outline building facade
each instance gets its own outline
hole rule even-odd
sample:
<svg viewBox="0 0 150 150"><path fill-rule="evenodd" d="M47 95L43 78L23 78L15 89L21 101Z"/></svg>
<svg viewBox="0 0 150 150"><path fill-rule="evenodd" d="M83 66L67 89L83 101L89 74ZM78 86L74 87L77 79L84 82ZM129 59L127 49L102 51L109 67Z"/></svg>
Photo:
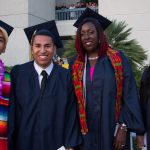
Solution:
<svg viewBox="0 0 150 150"><path fill-rule="evenodd" d="M55 7L59 0L55 1L56 0L42 0L44 1L38 0L1 0L0 11L0 19L11 25L15 28L13 33L11 34L7 48L6 53L1 56L3 60L7 66L12 66L18 64L23 63L30 60L30 47L26 37L23 31L23 28L50 20L55 19L56 15L55 14ZM99 0L98 3L99 3L98 8L99 13L111 19L116 19L119 21L126 21L129 27L133 27L132 37L130 38L135 38L144 49L150 54L149 42L150 36L150 0L144 0L144 2L141 0L131 0L133 1L128 0L124 1L116 0L104 0L106 1ZM75 35L76 29L72 26L76 19L71 20L58 20L56 21L59 32L61 36L68 36ZM68 1L63 0L63 1L66 5ZM76 3L76 0L72 1L72 2Z"/></svg>

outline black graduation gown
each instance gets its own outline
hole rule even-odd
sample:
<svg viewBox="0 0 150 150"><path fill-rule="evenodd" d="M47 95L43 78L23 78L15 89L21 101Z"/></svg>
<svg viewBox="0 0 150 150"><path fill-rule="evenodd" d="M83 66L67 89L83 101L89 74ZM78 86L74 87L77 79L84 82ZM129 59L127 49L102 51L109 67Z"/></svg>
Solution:
<svg viewBox="0 0 150 150"><path fill-rule="evenodd" d="M49 77L46 86L44 94L40 96L40 88L39 84L38 75L34 67L33 62L30 62L25 64L16 66L12 69L11 75L12 81L12 88L10 102L10 107L8 119L8 134L9 150L55 150L63 145L66 147L75 147L81 143L81 139L77 114L75 96L71 80L71 76L69 71L55 64Z"/></svg>
<svg viewBox="0 0 150 150"><path fill-rule="evenodd" d="M116 88L116 84L114 70L110 61L108 57L104 56L98 60L95 66L92 83L90 77L90 66L89 62L87 63L86 86L86 103L87 123L89 131L87 135L83 136L85 142L80 146L79 150L113 150L113 146L114 134L116 123L115 118ZM141 113L139 105L139 100L135 81L128 61L122 53L120 54L123 60L124 81L123 94L123 102L120 116L119 121L125 123L129 130L137 132L143 132L144 129L142 121Z"/></svg>
<svg viewBox="0 0 150 150"><path fill-rule="evenodd" d="M140 92L141 104L142 112L144 120L145 129L147 136L147 150L149 150L150 148L150 67L145 69L143 74L142 76L141 83Z"/></svg>

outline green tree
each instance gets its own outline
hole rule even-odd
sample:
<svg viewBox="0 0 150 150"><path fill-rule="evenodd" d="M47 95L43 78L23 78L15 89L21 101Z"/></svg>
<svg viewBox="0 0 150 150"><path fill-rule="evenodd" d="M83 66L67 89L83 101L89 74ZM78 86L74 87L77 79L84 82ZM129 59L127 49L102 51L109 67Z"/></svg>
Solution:
<svg viewBox="0 0 150 150"><path fill-rule="evenodd" d="M146 52L139 44L135 39L130 39L132 28L127 28L128 25L123 21L118 22L115 20L113 20L111 25L107 28L105 32L109 43L112 48L115 49L123 51L124 53L128 58L130 63L137 82L138 88L140 84L141 75L143 71L144 66L144 62L147 58ZM70 60L76 53L74 46L74 37L72 37L72 41L70 41L66 44L65 48L67 49L65 53L63 54Z"/></svg>
<svg viewBox="0 0 150 150"><path fill-rule="evenodd" d="M115 19L112 24L108 27L105 33L106 33L107 38L110 45L113 49L117 49L123 51L126 56L127 56L130 63L137 82L138 88L140 84L141 75L143 71L144 66L144 62L147 58L146 52L139 44L136 39L130 39L131 34L132 30L132 28L127 28L128 25L123 21L117 22Z"/></svg>
<svg viewBox="0 0 150 150"><path fill-rule="evenodd" d="M64 46L65 50L63 56L67 58L69 62L71 62L69 61L73 58L72 57L76 55L76 52L74 44L75 37L73 35L70 40L69 39L67 43L66 41L66 44Z"/></svg>

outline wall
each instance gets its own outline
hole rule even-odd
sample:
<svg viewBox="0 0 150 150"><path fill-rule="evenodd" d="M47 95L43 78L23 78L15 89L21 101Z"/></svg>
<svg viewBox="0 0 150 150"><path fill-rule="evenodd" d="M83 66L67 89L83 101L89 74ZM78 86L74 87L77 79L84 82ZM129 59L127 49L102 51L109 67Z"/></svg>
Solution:
<svg viewBox="0 0 150 150"><path fill-rule="evenodd" d="M22 63L28 60L29 60L29 53L26 47L27 47L26 37L25 36L22 30L28 23L28 4L26 0L0 0L1 1L0 10L0 19L9 24L15 28L11 35L10 34L9 42L7 46L5 54L3 54L0 56L3 60L5 63L5 65L10 66L17 64Z"/></svg>
<svg viewBox="0 0 150 150"><path fill-rule="evenodd" d="M0 0L0 19L7 23L11 25L15 28L11 35L10 36L6 51L5 53L0 56L7 66L12 66L18 64L25 63L23 62L29 61L30 57L30 47L27 39L24 32L23 31L24 28L53 19L54 19L55 15L55 0L42 0L44 1L38 0Z"/></svg>
<svg viewBox="0 0 150 150"><path fill-rule="evenodd" d="M28 8L29 18L29 26L44 22L50 20L55 19L55 0L29 0L28 4L29 10Z"/></svg>
<svg viewBox="0 0 150 150"><path fill-rule="evenodd" d="M60 36L68 36L75 35L76 30L75 26L74 28L73 25L75 21L76 20L70 20L68 21L58 21L56 22L57 26Z"/></svg>

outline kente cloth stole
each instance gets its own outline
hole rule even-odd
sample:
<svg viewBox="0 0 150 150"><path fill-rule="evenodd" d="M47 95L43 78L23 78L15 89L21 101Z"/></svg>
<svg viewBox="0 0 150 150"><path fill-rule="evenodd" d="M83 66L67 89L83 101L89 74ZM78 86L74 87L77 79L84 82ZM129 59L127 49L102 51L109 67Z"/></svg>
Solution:
<svg viewBox="0 0 150 150"><path fill-rule="evenodd" d="M84 68L84 63L81 59L80 56L78 56L75 61L72 67L72 69L73 83L75 88L75 92L77 99L79 113L80 121L81 130L82 134L86 134L88 131L88 129L86 121L85 103L85 100L83 94L83 84L82 80ZM120 114L122 98L123 86L123 71L122 60L120 56L118 51L114 50L113 50L110 48L108 48L107 51L107 56L108 56L115 71L116 87L117 87L116 98L115 115L116 121L118 121Z"/></svg>

